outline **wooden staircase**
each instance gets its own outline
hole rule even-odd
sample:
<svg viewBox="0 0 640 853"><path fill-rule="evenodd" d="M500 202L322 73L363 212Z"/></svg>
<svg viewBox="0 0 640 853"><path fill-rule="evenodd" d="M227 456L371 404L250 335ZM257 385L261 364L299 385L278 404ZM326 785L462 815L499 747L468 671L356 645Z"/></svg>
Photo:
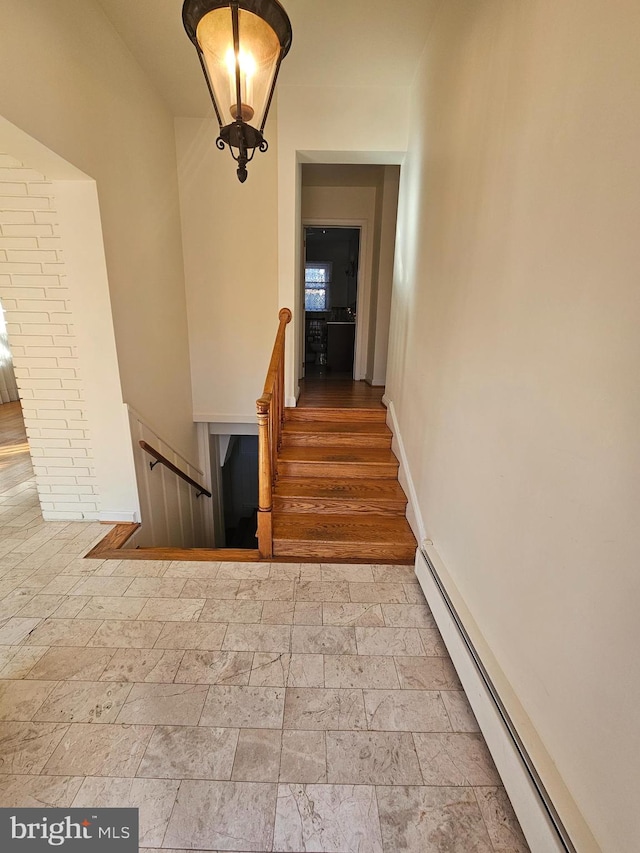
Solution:
<svg viewBox="0 0 640 853"><path fill-rule="evenodd" d="M382 404L375 408L286 408L281 443L277 456L275 484L273 490L273 558L324 559L330 562L363 562L413 564L417 543L405 517L407 499L397 479L399 462L391 450L392 434L385 422L386 412Z"/></svg>

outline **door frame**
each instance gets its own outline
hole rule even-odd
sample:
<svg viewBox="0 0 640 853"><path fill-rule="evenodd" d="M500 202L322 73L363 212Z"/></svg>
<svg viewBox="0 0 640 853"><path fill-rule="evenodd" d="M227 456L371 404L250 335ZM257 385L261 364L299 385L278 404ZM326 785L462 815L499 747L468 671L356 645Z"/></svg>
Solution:
<svg viewBox="0 0 640 853"><path fill-rule="evenodd" d="M358 229L360 233L360 239L356 288L356 324L353 372L353 380L364 380L366 375L370 330L371 281L373 265L373 241L368 238L368 219L302 218L302 266L300 286L301 294L301 324L302 332L300 337L302 370L304 376L304 332L306 324L306 313L304 309L304 294L305 280L304 271L306 260L306 248L305 244L306 228L311 227Z"/></svg>

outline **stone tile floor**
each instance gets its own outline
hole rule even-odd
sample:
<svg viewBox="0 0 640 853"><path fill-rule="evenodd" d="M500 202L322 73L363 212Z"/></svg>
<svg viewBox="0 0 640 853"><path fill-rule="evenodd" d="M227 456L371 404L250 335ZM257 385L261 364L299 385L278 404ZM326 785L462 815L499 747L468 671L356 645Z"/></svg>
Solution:
<svg viewBox="0 0 640 853"><path fill-rule="evenodd" d="M141 846L148 850L267 851L324 851L338 853L522 853L528 849L412 569L375 565L314 565L82 560L82 556L107 530L94 523L44 523L39 511L33 480L0 494L0 806L135 806L140 808Z"/></svg>

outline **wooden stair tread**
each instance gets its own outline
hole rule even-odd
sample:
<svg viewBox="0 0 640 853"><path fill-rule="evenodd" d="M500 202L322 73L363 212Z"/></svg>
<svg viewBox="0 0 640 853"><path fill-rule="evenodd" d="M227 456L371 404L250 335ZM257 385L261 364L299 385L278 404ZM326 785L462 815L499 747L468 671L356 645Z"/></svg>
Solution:
<svg viewBox="0 0 640 853"><path fill-rule="evenodd" d="M285 421L283 428L283 435L292 434L315 434L319 433L342 434L379 435L391 436L391 432L384 421Z"/></svg>
<svg viewBox="0 0 640 853"><path fill-rule="evenodd" d="M315 515L302 513L274 512L273 549L275 558L324 559L331 562L348 561L393 563L408 565L414 562L417 543L405 517L370 515Z"/></svg>
<svg viewBox="0 0 640 853"><path fill-rule="evenodd" d="M386 409L381 405L376 408L361 408L303 407L285 408L285 422L307 422L311 421L336 422L386 422Z"/></svg>
<svg viewBox="0 0 640 853"><path fill-rule="evenodd" d="M406 496L397 480L384 480L357 478L345 478L338 481L330 479L324 480L320 478L281 478L275 484L274 495L286 497L311 497L341 499L359 498L366 499L395 499L406 502Z"/></svg>
<svg viewBox="0 0 640 853"><path fill-rule="evenodd" d="M285 462L304 462L319 463L330 462L368 464L385 464L398 465L397 458L390 449L382 448L324 447L300 447L292 446L282 448L278 455L279 460Z"/></svg>
<svg viewBox="0 0 640 853"><path fill-rule="evenodd" d="M283 539L322 542L330 544L347 543L384 543L416 547L416 540L405 518L390 518L375 516L363 516L355 517L351 515L323 517L291 513L275 513L274 518L274 541Z"/></svg>

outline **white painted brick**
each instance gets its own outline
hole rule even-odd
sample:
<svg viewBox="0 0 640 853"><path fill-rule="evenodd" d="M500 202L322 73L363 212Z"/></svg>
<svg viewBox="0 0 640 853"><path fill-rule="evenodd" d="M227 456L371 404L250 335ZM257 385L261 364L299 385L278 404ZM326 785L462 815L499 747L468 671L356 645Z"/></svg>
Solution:
<svg viewBox="0 0 640 853"><path fill-rule="evenodd" d="M5 249L18 249L22 250L29 249L39 249L37 238L31 237L12 237L0 236L0 247Z"/></svg>
<svg viewBox="0 0 640 853"><path fill-rule="evenodd" d="M0 165L0 182L15 180L19 178L25 182L36 182L41 186L45 180L44 176L40 173L34 170L21 166L17 168L15 167L11 168Z"/></svg>
<svg viewBox="0 0 640 853"><path fill-rule="evenodd" d="M3 196L27 196L27 187L25 183L15 182L2 182L1 189Z"/></svg>
<svg viewBox="0 0 640 853"><path fill-rule="evenodd" d="M54 448L64 448L72 446L70 440L66 438L57 439L53 438L43 439L45 438L33 438L29 440L30 448L38 447L47 448L47 447Z"/></svg>
<svg viewBox="0 0 640 853"><path fill-rule="evenodd" d="M53 249L58 252L62 252L61 242L60 238L52 235L46 235L37 237L37 245L39 249L49 250Z"/></svg>
<svg viewBox="0 0 640 853"><path fill-rule="evenodd" d="M56 346L67 347L71 347L73 355L77 358L77 350L76 339L75 335L71 334L65 335L54 335L53 340L53 344Z"/></svg>
<svg viewBox="0 0 640 853"><path fill-rule="evenodd" d="M37 198L26 196L20 196L6 195L2 194L4 185L0 185L0 208L6 210L17 210L46 211L51 209L51 200L48 198Z"/></svg>
<svg viewBox="0 0 640 853"><path fill-rule="evenodd" d="M58 259L56 252L48 250L14 251L9 250L7 253L7 258L10 263L39 263L43 264L48 263L56 263Z"/></svg>
<svg viewBox="0 0 640 853"><path fill-rule="evenodd" d="M47 466L46 470L46 474L50 476L59 476L63 477L68 476L71 469L67 467L59 466ZM79 477L93 477L94 475L93 471L89 468L78 467L73 469L74 476Z"/></svg>
<svg viewBox="0 0 640 853"><path fill-rule="evenodd" d="M31 286L43 286L46 288L52 287L52 288L60 286L60 277L56 275L48 275L40 274L32 276L33 275L16 275L12 275L12 279L16 286L28 287Z"/></svg>
<svg viewBox="0 0 640 853"><path fill-rule="evenodd" d="M51 510L43 510L43 520L48 521L66 520L75 521L83 521L87 519L84 514L80 512L70 512Z"/></svg>
<svg viewBox="0 0 640 853"><path fill-rule="evenodd" d="M35 216L35 223L45 223L55 225L58 223L59 217L57 211L44 211L40 210L34 212Z"/></svg>
<svg viewBox="0 0 640 853"><path fill-rule="evenodd" d="M43 346L54 346L54 339L45 335L35 335L21 334L19 338L20 342L24 347Z"/></svg>
<svg viewBox="0 0 640 853"><path fill-rule="evenodd" d="M34 399L28 406L24 406L25 418L29 417L29 411L32 409L39 411L47 410L46 415L47 418L56 417L58 414L66 419L67 415L65 411L65 402L57 399ZM77 399L74 405L78 405Z"/></svg>
<svg viewBox="0 0 640 853"><path fill-rule="evenodd" d="M0 210L0 224L8 224L23 225L35 222L36 221L34 211Z"/></svg>
<svg viewBox="0 0 640 853"><path fill-rule="evenodd" d="M0 167L8 169L20 168L22 167L22 163L10 155L8 154L0 153Z"/></svg>
<svg viewBox="0 0 640 853"><path fill-rule="evenodd" d="M49 320L49 315L45 312L39 311L13 311L8 319L12 324L31 323L35 323L48 324Z"/></svg>
<svg viewBox="0 0 640 853"><path fill-rule="evenodd" d="M65 300L57 299L44 299L26 299L18 301L18 311L39 311L46 312L50 316L53 311L57 312L64 311L65 307ZM71 314L67 313L67 321L71 319Z"/></svg>
<svg viewBox="0 0 640 853"><path fill-rule="evenodd" d="M56 458L65 459L83 459L85 464L86 464L88 457L86 449L73 447L63 448L55 448L42 448L44 452L44 456L49 460ZM58 464L48 460L47 464Z"/></svg>
<svg viewBox="0 0 640 853"><path fill-rule="evenodd" d="M35 376L34 370L50 369L57 368L57 362L55 358L37 357L22 357L14 359L14 361L16 372L16 376L22 375L21 371L24 368L28 369L30 376Z"/></svg>
<svg viewBox="0 0 640 853"><path fill-rule="evenodd" d="M52 189L51 185L40 182L36 182L32 183L27 183L28 194L33 197L38 197L45 196L52 199Z"/></svg>
<svg viewBox="0 0 640 853"><path fill-rule="evenodd" d="M31 392L36 400L65 400L74 401L77 406L80 399L81 401L80 391L71 389L38 389Z"/></svg>
<svg viewBox="0 0 640 853"><path fill-rule="evenodd" d="M12 275L27 274L39 274L42 270L42 265L33 263L21 263L13 262L9 263L6 253L6 250L1 250L0 254L4 259L2 263L1 271L6 274Z"/></svg>
<svg viewBox="0 0 640 853"><path fill-rule="evenodd" d="M53 236L53 226L49 224L33 222L33 214L31 214L31 218L24 223L4 222L0 218L0 224L3 236L8 237L25 237L42 238Z"/></svg>
<svg viewBox="0 0 640 853"><path fill-rule="evenodd" d="M24 287L16 286L8 276L6 281L0 281L0 297L5 298L11 297L16 300L20 299L29 300L41 300L46 298L46 290L42 287Z"/></svg>
<svg viewBox="0 0 640 853"><path fill-rule="evenodd" d="M83 470L78 468L73 457L59 456L45 456L46 450L43 448L36 448L40 452L38 456L34 458L34 467L37 461L38 470L42 470L43 465L46 471L51 474L56 471L66 470L66 474L70 472L65 469ZM88 457L84 458L85 465ZM57 451L52 450L52 452L59 452L59 448Z"/></svg>
<svg viewBox="0 0 640 853"><path fill-rule="evenodd" d="M73 354L71 347L48 346L50 347L30 347L29 352L29 357L48 357L50 356L56 358L70 356ZM26 325L25 330L28 330L30 327Z"/></svg>
<svg viewBox="0 0 640 853"><path fill-rule="evenodd" d="M62 378L73 379L77 378L77 370L72 368L66 368L64 369L58 368L54 370L47 369L37 368L30 368L29 375L34 378L42 378L44 379L57 378L64 379Z"/></svg>
<svg viewBox="0 0 640 853"><path fill-rule="evenodd" d="M95 487L91 486L82 486L77 484L73 486L54 485L46 488L50 489L52 494L57 495L69 495L73 494L84 495L89 495L96 496Z"/></svg>
<svg viewBox="0 0 640 853"><path fill-rule="evenodd" d="M42 435L48 434L52 431L59 435L67 435L67 424L65 420L61 419L52 419L48 417L47 419L41 419L35 418L31 424L29 424L29 428L36 429L40 429Z"/></svg>
<svg viewBox="0 0 640 853"><path fill-rule="evenodd" d="M27 388L47 390L45 389L61 389L63 380L57 379L33 379L29 377L22 380L22 387ZM64 380L68 382L73 380Z"/></svg>
<svg viewBox="0 0 640 853"><path fill-rule="evenodd" d="M0 293L7 312L8 331L24 406L25 424L30 441L35 473L45 519L98 519L97 491L92 457L92 444L84 411L83 392L73 324L73 306L66 280L63 248L53 196L53 185L26 169L4 173L5 164L0 159L0 196L7 199L6 205L0 204ZM20 193L14 196L15 186L3 195L3 180L19 187Z"/></svg>

